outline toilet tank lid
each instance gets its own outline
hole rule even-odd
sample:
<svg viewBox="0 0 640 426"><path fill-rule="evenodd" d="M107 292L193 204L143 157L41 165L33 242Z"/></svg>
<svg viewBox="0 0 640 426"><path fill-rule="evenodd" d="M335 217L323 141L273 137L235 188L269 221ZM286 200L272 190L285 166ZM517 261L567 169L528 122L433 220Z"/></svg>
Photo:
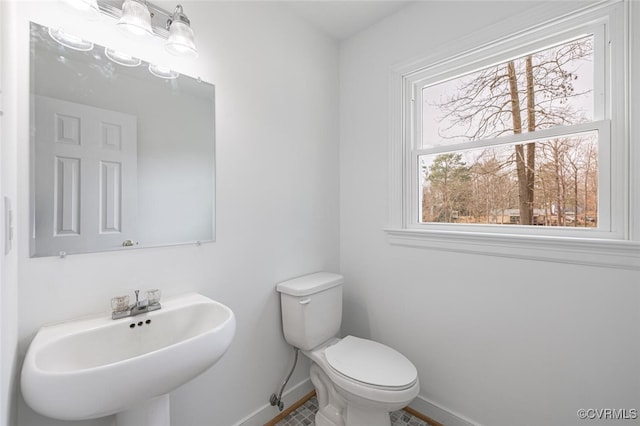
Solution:
<svg viewBox="0 0 640 426"><path fill-rule="evenodd" d="M312 294L343 284L344 280L343 276L338 274L327 272L319 272L303 276L276 284L276 289L278 292L288 294L294 296L306 296Z"/></svg>

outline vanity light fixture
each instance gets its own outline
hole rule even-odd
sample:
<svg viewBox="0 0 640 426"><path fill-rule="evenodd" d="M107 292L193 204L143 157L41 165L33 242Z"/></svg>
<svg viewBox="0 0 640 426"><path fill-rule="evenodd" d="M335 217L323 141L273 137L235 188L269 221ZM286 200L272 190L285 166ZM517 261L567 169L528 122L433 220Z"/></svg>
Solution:
<svg viewBox="0 0 640 426"><path fill-rule="evenodd" d="M166 67L158 66L160 65L149 64L148 68L150 73L157 77L169 80L176 79L179 75L179 73L170 69Z"/></svg>
<svg viewBox="0 0 640 426"><path fill-rule="evenodd" d="M151 14L146 4L138 0L125 0L122 7L122 14L117 23L119 28L132 34L137 36L154 34L151 23Z"/></svg>
<svg viewBox="0 0 640 426"><path fill-rule="evenodd" d="M172 16L167 22L167 28L169 31L169 35L164 48L170 53L179 56L197 57L198 53L195 46L193 31L190 26L190 21L184 13L181 5L177 5Z"/></svg>
<svg viewBox="0 0 640 426"><path fill-rule="evenodd" d="M174 55L194 58L198 56L194 41L194 36L190 21L183 11L182 5L178 4L175 8L173 13L163 9L146 0L126 0L119 6L120 2L111 0L62 0L80 10L95 10L116 20L119 28L136 35L151 35L166 40L165 49Z"/></svg>
<svg viewBox="0 0 640 426"><path fill-rule="evenodd" d="M141 59L132 56L116 50L106 47L105 48L105 55L112 61L120 65L128 67L138 67L141 63Z"/></svg>
<svg viewBox="0 0 640 426"><path fill-rule="evenodd" d="M89 51L93 49L94 45L92 42L86 41L81 38L67 33L61 28L57 29L50 28L48 32L51 37L52 38L59 43L64 46L75 50L84 51Z"/></svg>

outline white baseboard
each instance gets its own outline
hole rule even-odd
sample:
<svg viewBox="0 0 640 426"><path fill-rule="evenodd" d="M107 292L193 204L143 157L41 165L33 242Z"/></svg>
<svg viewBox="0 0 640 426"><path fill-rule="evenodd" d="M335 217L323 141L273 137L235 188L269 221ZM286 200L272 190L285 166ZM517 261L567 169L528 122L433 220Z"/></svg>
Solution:
<svg viewBox="0 0 640 426"><path fill-rule="evenodd" d="M408 405L415 410L425 415L430 418L439 422L446 426L482 426L481 424L472 421L459 414L438 405L421 396L417 396L412 403ZM233 426L262 426L277 416L280 412L277 407L271 406L269 402L265 404L248 416L234 424ZM298 401L314 389L310 379L306 379L284 392L282 399L285 404L285 408Z"/></svg>
<svg viewBox="0 0 640 426"><path fill-rule="evenodd" d="M280 412L277 407L272 406L267 402L266 404L248 416L233 425L234 426L262 426L277 416ZM314 389L310 379L307 378L291 388L284 393L282 399L286 408L292 404L298 401Z"/></svg>
<svg viewBox="0 0 640 426"><path fill-rule="evenodd" d="M478 423L472 421L456 413L437 405L434 403L421 396L417 396L409 405L409 407L446 426L483 426Z"/></svg>

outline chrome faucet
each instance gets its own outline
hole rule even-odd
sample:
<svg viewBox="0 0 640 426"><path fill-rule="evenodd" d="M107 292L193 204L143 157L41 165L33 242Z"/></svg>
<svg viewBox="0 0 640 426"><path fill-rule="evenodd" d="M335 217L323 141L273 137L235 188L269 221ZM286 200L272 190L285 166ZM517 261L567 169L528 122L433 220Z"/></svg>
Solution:
<svg viewBox="0 0 640 426"><path fill-rule="evenodd" d="M135 290L135 295L136 299L135 303L131 306L131 311L130 316L134 316L148 311L148 299L139 300L139 290Z"/></svg>
<svg viewBox="0 0 640 426"><path fill-rule="evenodd" d="M139 294L139 290L135 290L135 295L136 299L134 304L128 305L129 296L122 296L116 297L111 300L112 310L112 319L117 319L134 316L160 309L161 307L160 302L160 290L153 290L147 291L147 298L141 300Z"/></svg>

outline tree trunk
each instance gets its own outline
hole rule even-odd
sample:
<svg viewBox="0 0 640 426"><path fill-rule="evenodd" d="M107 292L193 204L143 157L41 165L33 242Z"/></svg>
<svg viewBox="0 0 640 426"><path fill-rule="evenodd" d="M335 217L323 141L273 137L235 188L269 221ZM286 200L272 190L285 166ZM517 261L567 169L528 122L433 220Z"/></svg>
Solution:
<svg viewBox="0 0 640 426"><path fill-rule="evenodd" d="M529 222L521 222L527 224L533 224L534 185L535 177L535 143L528 143L526 146L527 153L526 164L526 198ZM526 62L527 99L528 129L529 132L534 132L536 129L536 121L535 100L534 85L532 57L527 55Z"/></svg>
<svg viewBox="0 0 640 426"><path fill-rule="evenodd" d="M574 208L573 206L574 213L574 219L573 226L576 227L578 226L578 168L579 167L575 166L574 173Z"/></svg>
<svg viewBox="0 0 640 426"><path fill-rule="evenodd" d="M528 190L526 163L524 149L524 145L515 145L515 157L518 180L519 198L520 224L531 224L531 217L529 213ZM514 61L510 61L507 65L511 103L511 112L514 134L522 134L522 119L520 109L520 102Z"/></svg>

